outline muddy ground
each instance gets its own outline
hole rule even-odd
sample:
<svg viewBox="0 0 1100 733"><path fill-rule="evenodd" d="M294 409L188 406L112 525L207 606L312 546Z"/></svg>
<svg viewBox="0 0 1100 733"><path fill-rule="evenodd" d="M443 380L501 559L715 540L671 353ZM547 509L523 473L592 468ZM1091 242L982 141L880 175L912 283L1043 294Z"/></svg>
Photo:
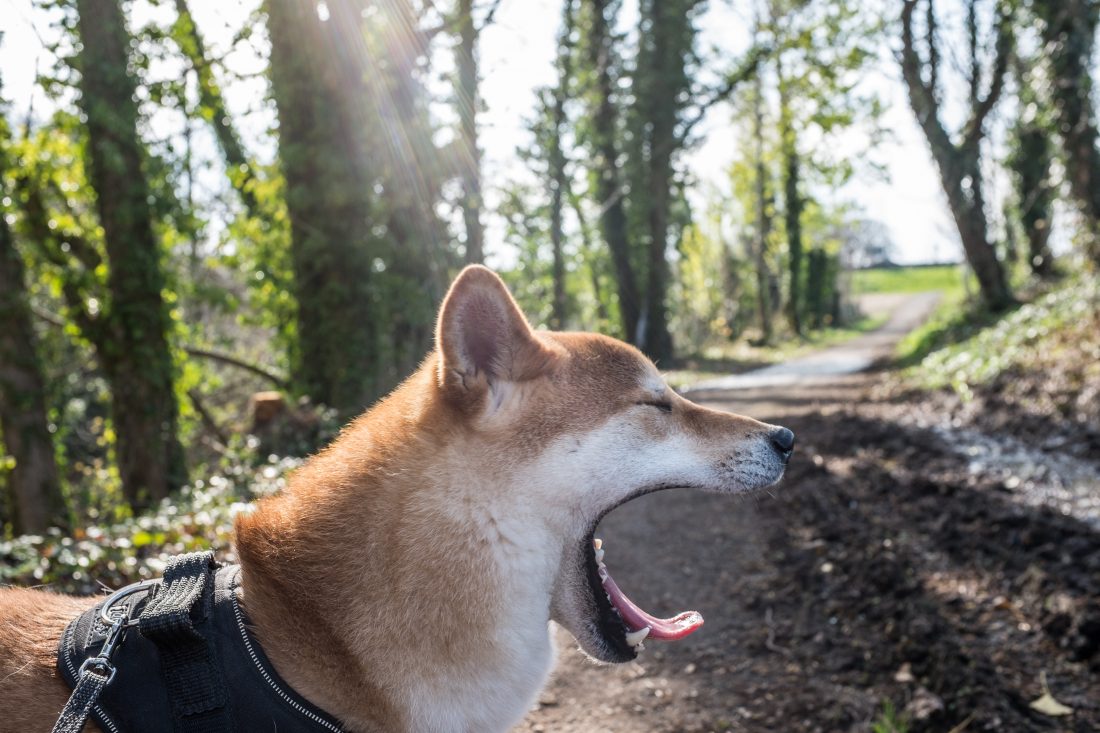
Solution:
<svg viewBox="0 0 1100 733"><path fill-rule="evenodd" d="M647 609L665 615L689 608L702 611L707 623L697 634L674 644L651 643L634 664L598 667L575 650L571 638L559 631L559 659L554 679L518 731L866 731L883 718L887 700L912 731L1100 731L1100 454L1081 449L1081 424L1006 419L995 411L953 410L949 401L885 387L888 373L819 379L818 383L701 394L698 401L791 426L799 440L785 480L769 492L742 498L669 492L639 499L608 515L601 528L609 568L623 589ZM1074 712L1058 718L1028 707L1043 694L1043 679L1055 698Z"/></svg>

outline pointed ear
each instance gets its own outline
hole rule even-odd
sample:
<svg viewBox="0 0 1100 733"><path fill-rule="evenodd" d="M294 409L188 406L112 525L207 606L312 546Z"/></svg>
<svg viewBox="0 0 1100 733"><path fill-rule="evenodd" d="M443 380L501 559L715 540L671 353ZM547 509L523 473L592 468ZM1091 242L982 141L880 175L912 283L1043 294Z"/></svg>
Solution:
<svg viewBox="0 0 1100 733"><path fill-rule="evenodd" d="M437 325L436 341L439 353L439 382L441 386L465 394L480 394L497 381L520 381L533 377L546 367L552 354L536 337L503 281L492 271L482 266L474 265L465 268L455 280L442 304Z"/></svg>

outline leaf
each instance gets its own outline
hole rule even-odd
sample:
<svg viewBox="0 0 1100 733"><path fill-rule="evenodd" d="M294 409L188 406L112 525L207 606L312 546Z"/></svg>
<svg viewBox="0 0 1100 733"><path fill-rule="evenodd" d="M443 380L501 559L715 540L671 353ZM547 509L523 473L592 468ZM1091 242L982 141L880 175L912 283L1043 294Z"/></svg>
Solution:
<svg viewBox="0 0 1100 733"><path fill-rule="evenodd" d="M1069 715L1073 713L1073 709L1063 704L1054 698L1049 689L1045 671L1040 671L1040 680L1043 693L1040 697L1029 704L1031 708L1045 715L1053 717L1059 717Z"/></svg>
<svg viewBox="0 0 1100 733"><path fill-rule="evenodd" d="M1039 698L1030 703L1031 708L1045 715L1056 717L1069 715L1073 713L1073 709L1064 705L1057 700L1047 691Z"/></svg>

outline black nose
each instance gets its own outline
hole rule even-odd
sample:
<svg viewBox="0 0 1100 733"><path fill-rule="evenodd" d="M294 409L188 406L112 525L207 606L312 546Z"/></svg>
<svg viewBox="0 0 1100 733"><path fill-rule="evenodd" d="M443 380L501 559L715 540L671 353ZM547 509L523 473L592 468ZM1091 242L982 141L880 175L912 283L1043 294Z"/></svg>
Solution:
<svg viewBox="0 0 1100 733"><path fill-rule="evenodd" d="M793 451L795 440L795 436L792 431L784 427L779 427L771 433L770 437L773 444L781 454L788 455Z"/></svg>

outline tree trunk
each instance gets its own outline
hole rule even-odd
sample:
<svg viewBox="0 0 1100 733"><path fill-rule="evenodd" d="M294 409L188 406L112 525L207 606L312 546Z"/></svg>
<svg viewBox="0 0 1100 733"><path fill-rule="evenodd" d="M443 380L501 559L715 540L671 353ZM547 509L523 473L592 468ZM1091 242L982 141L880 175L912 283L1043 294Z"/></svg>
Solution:
<svg viewBox="0 0 1100 733"><path fill-rule="evenodd" d="M616 142L618 131L617 115L614 99L614 88L611 72L611 37L606 14L611 3L607 0L588 0L591 15L587 41L586 57L595 77L592 91L591 132L593 152L592 165L596 180L595 187L600 214L600 229L611 253L616 279L619 301L619 308L624 338L633 343L638 341L639 305L636 280L633 269Z"/></svg>
<svg viewBox="0 0 1100 733"><path fill-rule="evenodd" d="M149 202L150 192L142 167L143 149L137 133L138 112L135 100L135 83L128 71L130 38L118 0L78 0L78 30L82 46L79 58L81 99L88 135L87 162L109 260L108 286L110 293L105 336L94 342L112 387L112 411L117 437L116 449L123 491L133 507L141 507L165 496L187 480L183 454L177 433L178 407L174 390L174 367L167 336L171 324L162 295L164 280Z"/></svg>
<svg viewBox="0 0 1100 733"><path fill-rule="evenodd" d="M788 289L787 318L792 331L797 335L802 336L801 312L802 306L801 284L803 243L801 223L803 204L799 189L800 177L800 160L795 132L790 109L790 101L781 63L777 60L778 83L780 94L780 132L784 171L785 224L788 247Z"/></svg>
<svg viewBox="0 0 1100 733"><path fill-rule="evenodd" d="M565 327L566 313L565 262L563 248L563 214L565 194L569 184L566 178L566 158L562 143L562 137L567 120L565 106L569 93L572 76L572 36L575 24L574 0L566 0L563 11L563 22L558 51L558 85L554 91L551 113L551 131L549 149L549 181L551 190L550 219L550 234L553 260L552 267L553 289L551 327L559 331Z"/></svg>
<svg viewBox="0 0 1100 733"><path fill-rule="evenodd" d="M669 188L671 184L671 139L662 135L660 139L653 140L654 149L649 172L649 237L647 279L647 286L641 318L645 321L639 347L655 361L661 361L672 357L672 340L669 332L666 300L669 276L667 256L669 219ZM670 127L667 131L670 137L673 131Z"/></svg>
<svg viewBox="0 0 1100 733"><path fill-rule="evenodd" d="M293 379L297 387L321 403L334 407L345 417L361 412L385 387L379 373L389 354L379 354L373 304L376 297L371 263L384 261L384 245L372 231L362 124L353 107L361 98L348 84L362 83L364 69L348 68L356 56L348 48L337 54L330 49L335 43L318 17L313 0L268 0L267 9L271 48L270 74L279 123L280 158L286 182L286 198L291 227L291 256L294 273L300 355L294 360Z"/></svg>
<svg viewBox="0 0 1100 733"><path fill-rule="evenodd" d="M682 144L682 134L678 129L687 96L691 91L687 65L694 49L695 32L693 12L698 0L643 0L639 5L639 51L633 80L634 112L633 170L639 171L631 189L640 193L633 202L645 213L638 217L644 227L646 288L642 300L640 337L636 343L656 361L672 357L672 339L668 329L667 293L670 276L668 261L674 181L673 157Z"/></svg>
<svg viewBox="0 0 1100 733"><path fill-rule="evenodd" d="M984 134L984 121L1000 96L1011 50L1010 19L1003 18L999 29L989 91L983 98L978 89L977 41L973 29L973 2L968 16L971 29L971 79L972 83L970 116L963 129L960 143L953 142L940 120L940 103L936 86L938 54L932 52L928 64L921 60L914 43L912 19L918 0L904 0L902 16L902 43L901 64L911 106L930 147L966 256L978 280L983 301L993 311L1003 310L1015 302L1003 268L989 239L982 187L980 144ZM934 14L929 6L928 48L935 50ZM929 66L927 82L921 71L924 65Z"/></svg>
<svg viewBox="0 0 1100 733"><path fill-rule="evenodd" d="M460 38L457 63L458 77L457 104L460 124L462 205L466 236L466 263L479 263L483 261L483 232L481 218L482 196L480 166L480 151L478 143L476 118L479 101L479 88L477 54L478 33L473 20L473 0L458 0L458 26Z"/></svg>
<svg viewBox="0 0 1100 733"><path fill-rule="evenodd" d="M772 226L772 218L767 183L767 169L764 157L764 146L762 85L758 76L755 87L753 106L753 135L755 143L756 191L756 227L753 250L757 284L757 300L762 342L766 344L773 340L772 303L770 288L772 279L767 259L767 252Z"/></svg>
<svg viewBox="0 0 1100 733"><path fill-rule="evenodd" d="M41 533L51 526L66 526L67 518L47 418L44 383L38 358L27 297L23 261L15 246L14 237L0 209L0 324L4 324L0 331L0 428L6 448L16 463L8 478L13 502L13 524L16 533ZM0 138L0 177L6 171L3 148L7 141ZM0 133L4 132L4 122L0 119Z"/></svg>
<svg viewBox="0 0 1100 733"><path fill-rule="evenodd" d="M1054 77L1051 86L1059 133L1065 149L1065 165L1071 191L1084 216L1088 235L1088 253L1095 264L1100 265L1100 151L1097 147L1098 129L1091 96L1092 84L1093 49L1100 5L1094 0L1036 0L1033 7L1042 20L1042 35L1045 45L1044 53L1049 60Z"/></svg>
<svg viewBox="0 0 1100 733"><path fill-rule="evenodd" d="M596 316L600 324L606 323L609 319L608 307L601 281L597 249L593 241L590 225L584 212L580 196L567 189L567 194L572 208L577 218L584 260L588 266L591 285L596 308Z"/></svg>
<svg viewBox="0 0 1100 733"><path fill-rule="evenodd" d="M435 208L440 199L441 180L438 150L433 142L428 96L417 76L418 64L430 55L427 37L419 27L411 2L376 3L369 27L364 28L360 0L343 0L328 5L333 15L329 23L339 46L360 49L368 64L354 83L363 90L356 94L362 129L372 130L371 155L385 163L378 168L384 193L383 207L390 253L385 272L375 276L392 296L385 298L387 307L375 317L391 327L378 334L394 357L386 369L385 387L413 371L431 347L436 311L449 283L450 270L456 263L446 246L447 234Z"/></svg>
<svg viewBox="0 0 1100 733"><path fill-rule="evenodd" d="M821 328L824 319L825 305L825 251L816 248L810 250L808 255L806 305L811 322L811 326L815 329Z"/></svg>
<svg viewBox="0 0 1100 733"><path fill-rule="evenodd" d="M1049 246L1050 226L1056 192L1049 179L1052 162L1051 145L1046 131L1037 125L1020 121L1012 132L1015 139L1014 151L1009 163L1016 180L1019 219L1028 242L1028 264L1033 274L1041 278L1050 278L1053 274L1053 256Z"/></svg>

